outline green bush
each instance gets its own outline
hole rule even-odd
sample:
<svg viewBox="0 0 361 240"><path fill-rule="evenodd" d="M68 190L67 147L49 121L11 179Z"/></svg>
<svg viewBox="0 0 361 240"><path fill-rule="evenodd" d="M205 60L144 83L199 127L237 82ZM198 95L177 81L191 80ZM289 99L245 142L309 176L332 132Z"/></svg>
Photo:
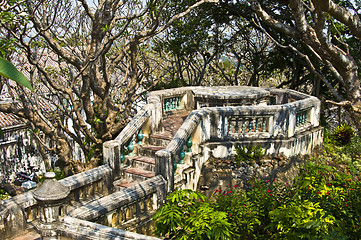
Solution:
<svg viewBox="0 0 361 240"><path fill-rule="evenodd" d="M348 124L340 124L334 131L334 138L338 144L345 145L350 143L354 135L354 129Z"/></svg>
<svg viewBox="0 0 361 240"><path fill-rule="evenodd" d="M167 239L230 239L232 234L231 228L231 224L228 222L226 213L217 210L214 204L202 194L188 190L176 190L167 196L167 201L155 215L153 219L155 220L155 234L161 237L165 237Z"/></svg>
<svg viewBox="0 0 361 240"><path fill-rule="evenodd" d="M203 195L189 190L177 190L168 196L167 203L156 213L156 235L170 239L301 239L358 239L361 228L361 183L359 179L360 173L354 175L349 172L344 173L333 167L322 164L310 162L300 169L300 173L292 186L281 184L276 184L274 180L268 181L252 179L246 189L240 189L236 186L230 186L224 190L216 190L212 197L208 199Z"/></svg>
<svg viewBox="0 0 361 240"><path fill-rule="evenodd" d="M2 200L10 198L10 196L5 190L0 188L0 200Z"/></svg>
<svg viewBox="0 0 361 240"><path fill-rule="evenodd" d="M328 214L325 210L321 208L319 203L300 199L298 201L290 202L275 209L269 212L271 220L269 226L273 230L275 239L324 239L328 234L329 229L332 229L335 222L335 217Z"/></svg>
<svg viewBox="0 0 361 240"><path fill-rule="evenodd" d="M352 139L350 143L347 147L346 149L350 155L351 155L353 159L356 159L361 157L361 136L359 135L355 135Z"/></svg>
<svg viewBox="0 0 361 240"><path fill-rule="evenodd" d="M237 148L236 150L235 161L237 165L240 165L241 162L249 162L253 163L260 160L264 155L265 151L263 150L261 146L257 146L249 145L251 146L241 147Z"/></svg>
<svg viewBox="0 0 361 240"><path fill-rule="evenodd" d="M321 155L309 161L299 169L299 173L295 179L293 185L277 183L276 179L264 180L251 179L243 190L236 186L230 186L226 189L215 190L211 198L207 199L204 195L187 190L177 190L175 194L171 194L167 202L159 211L156 216L156 232L158 236L174 239L287 239L360 239L361 225L361 173L355 165L360 156L360 138L356 135L348 145L337 146L331 134L326 131L324 147ZM246 156L249 162L245 149L239 156ZM216 218L224 229L221 229L220 225L215 225ZM219 214L219 221L214 214ZM214 237L216 231L219 237Z"/></svg>

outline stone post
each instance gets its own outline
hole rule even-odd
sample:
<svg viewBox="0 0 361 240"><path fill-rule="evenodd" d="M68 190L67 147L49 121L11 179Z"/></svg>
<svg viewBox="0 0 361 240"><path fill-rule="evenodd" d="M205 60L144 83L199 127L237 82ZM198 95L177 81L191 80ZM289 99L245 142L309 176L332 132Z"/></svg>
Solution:
<svg viewBox="0 0 361 240"><path fill-rule="evenodd" d="M103 143L103 161L104 163L109 165L112 170L112 174L114 179L119 179L121 174L121 161L120 156L121 158L121 145L119 141L117 140L112 140Z"/></svg>
<svg viewBox="0 0 361 240"><path fill-rule="evenodd" d="M167 184L167 191L168 193L173 191L174 189L174 163L175 159L172 158L172 154L171 152L164 149L156 152L155 165L155 175L162 175L165 180L166 180Z"/></svg>
<svg viewBox="0 0 361 240"><path fill-rule="evenodd" d="M65 212L65 208L64 203L70 192L68 188L59 183L55 178L55 173L51 172L47 172L45 175L45 180L43 184L39 188L34 191L34 197L37 201L39 205L40 209L40 221L36 226L41 235L43 240L49 240L58 239L58 232L57 230L59 222L59 215L61 215Z"/></svg>

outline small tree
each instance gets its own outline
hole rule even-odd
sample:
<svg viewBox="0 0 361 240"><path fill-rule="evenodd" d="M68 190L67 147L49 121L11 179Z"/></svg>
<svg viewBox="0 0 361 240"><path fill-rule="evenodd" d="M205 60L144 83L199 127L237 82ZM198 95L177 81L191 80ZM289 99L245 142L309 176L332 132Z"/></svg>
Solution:
<svg viewBox="0 0 361 240"><path fill-rule="evenodd" d="M17 61L28 70L30 79L36 92L40 88L45 89L46 93L42 95L16 89L19 95L17 100L21 101L21 105L14 103L0 106L0 111L13 113L20 117L29 121L34 129L35 137L41 132L54 142L53 147L42 146L50 152L59 156L58 165L65 167L70 172L78 172L85 168L96 166L102 159L102 144L118 135L135 112L135 104L156 82L153 74L159 66L159 62L153 61L151 52L152 38L165 30L176 20L184 16L203 3L217 1L201 0L179 12L175 12L170 15L164 14L168 6L167 1L129 1L109 0L101 1L91 6L88 1L27 1L10 8L18 16L25 16L14 26L1 21L0 28L7 31L20 51ZM72 158L72 146L69 138L79 145L87 158L87 163L75 162ZM41 104L47 103L51 111L47 113Z"/></svg>

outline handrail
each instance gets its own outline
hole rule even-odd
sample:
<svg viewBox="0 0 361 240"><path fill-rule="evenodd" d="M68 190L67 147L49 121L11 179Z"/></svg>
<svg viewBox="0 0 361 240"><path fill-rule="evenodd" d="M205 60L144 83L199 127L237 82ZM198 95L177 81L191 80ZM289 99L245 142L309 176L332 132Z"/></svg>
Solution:
<svg viewBox="0 0 361 240"><path fill-rule="evenodd" d="M287 139L305 130L299 127L306 125L315 127L319 127L319 115L320 101L316 98L303 94L299 94L295 91L273 90L271 94L284 94L286 93L299 100L277 105L257 105L243 106L221 107L209 107L198 110L193 110L188 116L165 149L157 152L156 164L160 164L163 166L156 166L157 171L156 174L162 174L168 181L170 191L174 185L174 172L177 167L176 161L178 154L184 150L182 148L200 123L204 127L201 127L203 136L199 137L203 140L199 144L206 142L218 140L221 141L228 140L248 139L270 139L274 138ZM238 124L237 119L244 119L242 123L248 122L247 130L245 128L239 133L230 134L231 125L234 118L234 123ZM216 121L213 123L209 122L211 118ZM259 119L261 119L261 126L259 126ZM208 123L203 122L208 120Z"/></svg>
<svg viewBox="0 0 361 240"><path fill-rule="evenodd" d="M134 117L126 126L115 139L117 141L122 145L124 144L131 139L148 119L150 117L152 108L153 108L152 104L148 104L139 112Z"/></svg>

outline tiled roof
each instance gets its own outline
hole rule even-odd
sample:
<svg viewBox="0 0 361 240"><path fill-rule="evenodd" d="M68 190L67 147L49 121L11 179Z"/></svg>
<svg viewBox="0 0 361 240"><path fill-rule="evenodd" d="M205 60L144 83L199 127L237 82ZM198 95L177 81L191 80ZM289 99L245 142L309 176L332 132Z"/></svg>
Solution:
<svg viewBox="0 0 361 240"><path fill-rule="evenodd" d="M18 117L13 114L9 113L6 113L0 112L0 128L2 129L8 127L15 126L17 125L24 124L24 122L18 118Z"/></svg>
<svg viewBox="0 0 361 240"><path fill-rule="evenodd" d="M55 111L56 107L44 98L42 96L46 96L50 92L47 86L42 83L39 79L38 72L35 67L30 64L24 54L19 56L15 56L13 60L13 64L22 72L27 79L33 83L33 87L35 92L37 96L36 101L30 101L35 105L42 111L45 116L49 117L51 113ZM42 55L42 56L39 62L46 68L53 69L57 71L60 69L68 69L64 62L58 61L58 57L54 54L45 50L44 50L38 55ZM12 101L18 97L18 84L14 81L9 80L7 84L4 84L1 90L0 95L0 101ZM0 128L8 127L24 123L20 119L13 114L9 114L0 112ZM59 73L59 76L55 75L56 77L55 82L64 81ZM21 106L21 102L17 102L20 106ZM25 91L29 91L30 90L25 89Z"/></svg>

